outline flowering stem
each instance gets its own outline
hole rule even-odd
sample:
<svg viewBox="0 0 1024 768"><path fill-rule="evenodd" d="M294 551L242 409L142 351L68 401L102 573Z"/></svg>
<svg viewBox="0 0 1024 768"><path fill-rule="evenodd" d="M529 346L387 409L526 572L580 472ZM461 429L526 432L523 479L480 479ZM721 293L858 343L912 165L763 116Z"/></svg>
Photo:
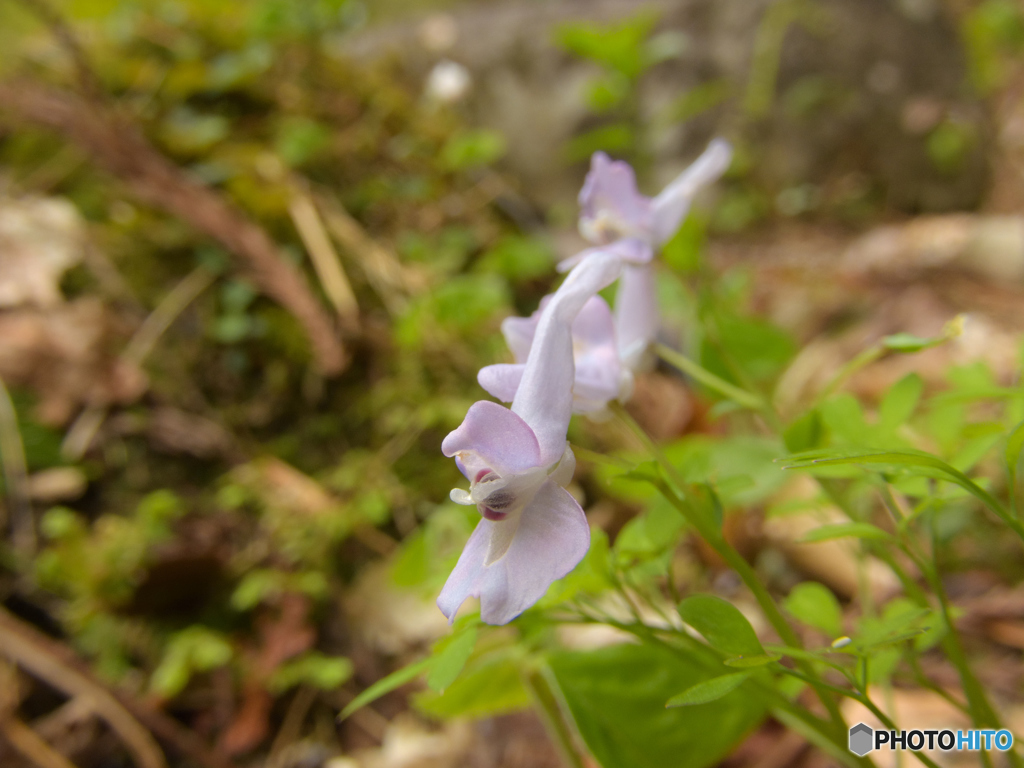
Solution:
<svg viewBox="0 0 1024 768"><path fill-rule="evenodd" d="M858 757L847 750L847 733L844 727L836 728L828 721L816 716L804 708L791 701L778 690L755 676L746 681L751 691L775 718L802 735L811 743L817 746L838 762L856 768L874 765L868 758ZM593 617L586 613L582 614L585 621L606 624L633 635L642 641L654 643L703 666L712 674L721 674L722 656L704 643L681 630L670 630L672 642L660 637L656 631L642 622L635 607L630 605L636 621L628 623L616 620L608 615Z"/></svg>
<svg viewBox="0 0 1024 768"><path fill-rule="evenodd" d="M902 531L899 548L921 572L939 600L940 611L946 630L940 643L950 661L957 670L967 702L967 709L976 728L1002 727L998 716L988 699L983 686L973 673L952 618L950 604L941 578L935 566L929 559L918 554ZM924 591L887 550L878 547L876 554L890 568L900 581L907 595L924 607L932 607ZM857 520L847 507L834 481L824 478L816 478L819 484L833 503L852 520ZM1015 766L1024 765L1021 758L1014 750L1008 752L1010 763ZM986 752L981 752L981 759L988 766L990 761Z"/></svg>
<svg viewBox="0 0 1024 768"><path fill-rule="evenodd" d="M667 500L677 508L698 533L738 575L754 596L769 622L786 645L798 648L803 648L802 640L790 625L750 565L729 543L714 524L690 504L681 490L688 485L678 474L675 468L657 445L619 403L611 403L611 408L652 454L676 488L661 479L652 482ZM835 701L822 688L812 684L836 727L845 728L844 722ZM798 664L812 679L816 679L811 666L802 660Z"/></svg>
<svg viewBox="0 0 1024 768"><path fill-rule="evenodd" d="M583 762L574 738L574 731L568 722L556 693L557 687L550 681L550 671L545 667L531 669L523 674L523 681L545 725L549 735L555 743L565 763L572 768L583 768Z"/></svg>

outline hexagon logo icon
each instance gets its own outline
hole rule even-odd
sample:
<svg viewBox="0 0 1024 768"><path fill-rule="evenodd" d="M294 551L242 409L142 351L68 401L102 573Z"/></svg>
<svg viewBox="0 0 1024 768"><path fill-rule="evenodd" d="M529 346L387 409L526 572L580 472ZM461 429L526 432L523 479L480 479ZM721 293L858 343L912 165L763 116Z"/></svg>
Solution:
<svg viewBox="0 0 1024 768"><path fill-rule="evenodd" d="M873 729L869 726L863 723L859 723L849 729L849 740L848 745L851 752L862 757L873 751Z"/></svg>

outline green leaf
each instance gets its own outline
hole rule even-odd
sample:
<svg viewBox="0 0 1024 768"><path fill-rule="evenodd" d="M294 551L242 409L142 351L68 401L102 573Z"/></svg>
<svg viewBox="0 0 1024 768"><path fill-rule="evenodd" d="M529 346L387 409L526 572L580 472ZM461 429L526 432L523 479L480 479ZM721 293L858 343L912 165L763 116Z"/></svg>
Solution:
<svg viewBox="0 0 1024 768"><path fill-rule="evenodd" d="M268 688L275 693L280 693L297 685L306 684L324 690L332 690L337 688L350 678L353 672L352 661L343 657L330 657L316 651L310 651L286 662L276 669L268 681Z"/></svg>
<svg viewBox="0 0 1024 768"><path fill-rule="evenodd" d="M711 679L698 684L669 699L664 705L668 708L704 704L718 700L736 689L750 676L750 672L742 672L729 674Z"/></svg>
<svg viewBox="0 0 1024 768"><path fill-rule="evenodd" d="M453 635L438 642L434 650L434 660L427 678L427 684L430 689L436 691L442 691L453 683L465 666L474 649L478 633L477 625L471 625L463 631Z"/></svg>
<svg viewBox="0 0 1024 768"><path fill-rule="evenodd" d="M784 608L799 621L820 630L830 637L840 636L842 629L842 609L835 595L825 586L817 582L803 582L793 588L784 603Z"/></svg>
<svg viewBox="0 0 1024 768"><path fill-rule="evenodd" d="M918 606L906 599L898 598L886 605L881 618L866 617L860 621L860 632L856 638L857 646L863 651L872 650L897 643L923 635L929 629L931 624L941 623L941 619L930 609Z"/></svg>
<svg viewBox="0 0 1024 768"><path fill-rule="evenodd" d="M822 442L822 425L820 415L816 408L804 414L792 422L785 430L783 437L786 448L792 452L797 453L816 448Z"/></svg>
<svg viewBox="0 0 1024 768"><path fill-rule="evenodd" d="M1017 479L1017 473L1021 452L1024 447L1024 420L1012 430L1007 439L1005 451L1005 459L1010 481L1010 494L1016 493Z"/></svg>
<svg viewBox="0 0 1024 768"><path fill-rule="evenodd" d="M859 401L849 393L840 393L821 404L820 411L823 422L835 436L845 442L863 445L869 440L872 430L866 421Z"/></svg>
<svg viewBox="0 0 1024 768"><path fill-rule="evenodd" d="M556 32L556 41L561 47L578 56L594 61L611 70L634 80L652 64L644 45L657 18L648 12L622 21L604 25L582 22L562 25Z"/></svg>
<svg viewBox="0 0 1024 768"><path fill-rule="evenodd" d="M288 116L282 119L275 132L274 147L277 154L288 166L295 167L303 165L329 146L333 135L331 128L306 117L298 116Z"/></svg>
<svg viewBox="0 0 1024 768"><path fill-rule="evenodd" d="M284 584L284 576L282 572L271 569L254 569L245 575L230 597L230 604L235 610L246 611L253 608L266 598L280 593Z"/></svg>
<svg viewBox="0 0 1024 768"><path fill-rule="evenodd" d="M632 469L619 475L620 479L634 480L640 482L659 482L662 480L661 469L657 462L653 460L648 460L637 465Z"/></svg>
<svg viewBox="0 0 1024 768"><path fill-rule="evenodd" d="M665 702L680 691L686 690L707 679L709 671L689 656L680 655L660 646L626 644L585 652L564 651L550 656L550 666L565 702L590 752L603 768L662 768L684 764L689 768L708 768L719 763L763 717L764 710L755 698L738 692L698 708L666 709Z"/></svg>
<svg viewBox="0 0 1024 768"><path fill-rule="evenodd" d="M150 679L150 690L164 697L170 698L181 692L187 685L191 676L191 670L186 658L180 654L168 654L162 660L153 673Z"/></svg>
<svg viewBox="0 0 1024 768"><path fill-rule="evenodd" d="M506 152L507 146L503 136L495 131L481 129L458 134L449 139L441 153L441 163L450 170L460 170L489 165L501 158Z"/></svg>
<svg viewBox="0 0 1024 768"><path fill-rule="evenodd" d="M613 153L626 153L632 147L636 138L634 130L629 124L619 122L589 130L567 141L564 150L568 162L575 162L587 159L596 151L601 150Z"/></svg>
<svg viewBox="0 0 1024 768"><path fill-rule="evenodd" d="M482 272L496 272L515 282L524 282L542 277L550 273L555 256L550 243L539 237L528 237L517 235L506 235L478 259L474 265L474 270Z"/></svg>
<svg viewBox="0 0 1024 768"><path fill-rule="evenodd" d="M367 688L352 700L339 714L339 720L343 720L359 709L392 691L411 681L430 668L433 662L433 658L427 658L404 667L386 676Z"/></svg>
<svg viewBox="0 0 1024 768"><path fill-rule="evenodd" d="M894 430L908 420L918 405L923 389L923 380L915 373L911 373L903 378L889 389L879 406L879 424L889 430Z"/></svg>
<svg viewBox="0 0 1024 768"><path fill-rule="evenodd" d="M764 654L764 650L751 625L739 610L729 602L712 595L696 595L683 600L677 609L684 621L698 631L712 647L731 656L756 656Z"/></svg>
<svg viewBox="0 0 1024 768"><path fill-rule="evenodd" d="M514 648L497 652L476 660L442 693L427 691L413 697L414 707L423 713L439 718L464 717L485 717L525 709L530 705L531 697L521 681L520 668L521 661L517 656Z"/></svg>
<svg viewBox="0 0 1024 768"><path fill-rule="evenodd" d="M164 697L172 697L184 689L193 673L207 671L226 665L232 658L233 650L229 642L219 633L199 625L195 625L173 634L168 642L160 663L154 671L150 681L150 688Z"/></svg>
<svg viewBox="0 0 1024 768"><path fill-rule="evenodd" d="M981 501L1006 522L1011 522L1012 527L1019 533L1019 525L1013 525L1001 504L986 491L957 469L938 458L925 452L905 450L906 451L862 452L854 452L837 455L830 451L810 452L795 456L796 461L784 468L808 468L855 464L881 471L892 468L908 471L912 474L949 481L965 489Z"/></svg>
<svg viewBox="0 0 1024 768"><path fill-rule="evenodd" d="M735 668L752 668L766 665L778 661L782 655L771 653L766 653L752 656L739 656L724 660L724 665Z"/></svg>
<svg viewBox="0 0 1024 768"><path fill-rule="evenodd" d="M946 336L924 338L915 336L908 333L898 333L882 338L882 344L885 348L896 352L905 353L911 353L920 351L941 344L947 340Z"/></svg>
<svg viewBox="0 0 1024 768"><path fill-rule="evenodd" d="M616 538L614 549L616 554L627 558L631 556L654 556L677 544L686 521L675 508L666 503L653 503L643 513L626 523Z"/></svg>
<svg viewBox="0 0 1024 768"><path fill-rule="evenodd" d="M680 228L662 247L662 259L673 269L685 274L693 274L699 270L701 262L701 256L704 250L707 234L707 221L702 217L692 214L685 219Z"/></svg>
<svg viewBox="0 0 1024 768"><path fill-rule="evenodd" d="M843 669L842 665L829 660L825 651L810 650L778 645L771 645L767 648L771 653L795 659L799 659L814 662L821 663L837 669ZM840 652L845 654L850 652L844 651Z"/></svg>
<svg viewBox="0 0 1024 768"><path fill-rule="evenodd" d="M610 547L607 535L602 529L594 529L591 534L591 545L581 563L562 579L555 582L539 603L540 607L559 605L581 593L595 595L614 587L614 582L611 576Z"/></svg>
<svg viewBox="0 0 1024 768"><path fill-rule="evenodd" d="M719 341L731 356L746 372L753 379L759 382L768 381L780 373L796 354L797 346L792 336L786 331L762 318L725 315L718 318ZM705 345L701 358L709 351Z"/></svg>
<svg viewBox="0 0 1024 768"><path fill-rule="evenodd" d="M892 540L890 534L875 526L867 523L851 522L822 526L807 533L800 541L806 543L821 542L841 538L851 537L876 540Z"/></svg>

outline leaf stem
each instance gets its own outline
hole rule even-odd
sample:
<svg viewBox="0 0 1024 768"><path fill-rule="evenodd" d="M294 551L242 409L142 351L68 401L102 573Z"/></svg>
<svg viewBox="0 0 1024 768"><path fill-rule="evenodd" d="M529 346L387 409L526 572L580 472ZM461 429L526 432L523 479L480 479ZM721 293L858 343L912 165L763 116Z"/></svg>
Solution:
<svg viewBox="0 0 1024 768"><path fill-rule="evenodd" d="M524 672L523 681L539 714L548 732L556 746L565 764L573 768L584 768L584 763L574 737L574 730L565 713L556 693L557 687L552 683L550 671L544 666Z"/></svg>
<svg viewBox="0 0 1024 768"><path fill-rule="evenodd" d="M741 406L765 414L772 412L769 404L762 397L734 385L716 375L689 358L661 343L655 345L656 352L664 361L681 371L700 383L715 391Z"/></svg>
<svg viewBox="0 0 1024 768"><path fill-rule="evenodd" d="M677 508L698 533L738 575L754 596L769 622L786 645L803 649L802 641L783 615L772 597L748 562L733 548L715 526L667 482L655 480L653 484L671 504ZM612 403L612 410L620 417L654 457L672 483L681 489L688 487L660 448L619 403ZM825 707L837 729L845 729L843 718L834 700L821 688L812 684L820 700ZM815 678L812 667L805 661L797 659L797 664L803 668L811 678Z"/></svg>

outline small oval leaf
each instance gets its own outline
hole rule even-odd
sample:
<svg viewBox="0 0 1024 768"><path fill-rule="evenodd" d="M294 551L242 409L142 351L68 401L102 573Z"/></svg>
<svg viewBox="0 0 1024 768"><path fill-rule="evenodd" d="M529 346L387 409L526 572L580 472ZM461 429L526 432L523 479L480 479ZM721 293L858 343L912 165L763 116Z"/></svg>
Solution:
<svg viewBox="0 0 1024 768"><path fill-rule="evenodd" d="M892 538L888 533L873 525L866 523L851 522L823 526L811 531L800 540L805 543L821 542L839 538L851 537L876 540L888 540Z"/></svg>
<svg viewBox="0 0 1024 768"><path fill-rule="evenodd" d="M764 654L764 650L751 625L739 610L727 601L712 595L704 595L691 596L680 603L678 610L683 620L701 634L713 648L731 656L754 656Z"/></svg>
<svg viewBox="0 0 1024 768"><path fill-rule="evenodd" d="M386 694L411 681L429 668L433 662L433 658L427 658L399 669L376 682L358 695L339 714L338 719L343 720L359 709Z"/></svg>
<svg viewBox="0 0 1024 768"><path fill-rule="evenodd" d="M720 699L737 688L750 676L749 671L724 675L705 681L694 686L671 698L666 704L666 708L697 705L711 702Z"/></svg>
<svg viewBox="0 0 1024 768"><path fill-rule="evenodd" d="M828 588L817 582L809 581L800 583L793 588L784 603L785 609L798 620L807 625L819 629L827 635L833 637L840 635L842 631L842 610L836 597Z"/></svg>
<svg viewBox="0 0 1024 768"><path fill-rule="evenodd" d="M464 631L449 638L437 644L433 658L433 663L427 677L427 685L432 690L442 692L454 682L464 667L474 649L478 633L477 626L470 626Z"/></svg>

